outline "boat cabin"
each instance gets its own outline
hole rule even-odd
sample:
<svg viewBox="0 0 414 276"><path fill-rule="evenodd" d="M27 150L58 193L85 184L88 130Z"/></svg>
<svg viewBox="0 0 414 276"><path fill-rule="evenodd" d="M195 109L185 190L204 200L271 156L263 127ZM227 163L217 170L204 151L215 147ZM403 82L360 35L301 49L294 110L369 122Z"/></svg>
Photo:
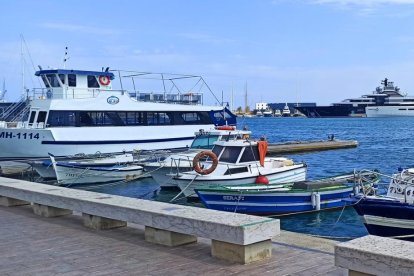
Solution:
<svg viewBox="0 0 414 276"><path fill-rule="evenodd" d="M68 69L52 69L48 70L40 70L34 74L42 79L45 88L39 88L35 89L35 99L65 99L88 98L95 97L102 90L112 90L112 86L111 83L115 75L107 70L103 72L95 71L67 70Z"/></svg>
<svg viewBox="0 0 414 276"><path fill-rule="evenodd" d="M243 130L223 130L215 129L207 131L200 129L201 130L195 133L195 138L192 143L190 147L192 149L207 149L211 150L213 148L215 141L226 140L230 140L245 139L250 137L251 131Z"/></svg>

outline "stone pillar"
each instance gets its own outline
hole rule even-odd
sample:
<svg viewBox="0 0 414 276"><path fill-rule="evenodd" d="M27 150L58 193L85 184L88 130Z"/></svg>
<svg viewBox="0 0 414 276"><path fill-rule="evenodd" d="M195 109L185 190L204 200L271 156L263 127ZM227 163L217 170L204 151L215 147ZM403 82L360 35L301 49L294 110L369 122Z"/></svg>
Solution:
<svg viewBox="0 0 414 276"><path fill-rule="evenodd" d="M177 246L192 243L197 242L197 237L192 235L184 234L166 230L145 226L145 241L168 246Z"/></svg>
<svg viewBox="0 0 414 276"><path fill-rule="evenodd" d="M117 220L98 216L82 213L83 221L85 227L91 228L97 230L103 230L122 227L128 226L126 221Z"/></svg>
<svg viewBox="0 0 414 276"><path fill-rule="evenodd" d="M0 196L0 206L12 207L13 206L29 205L31 203L29 202L13 198L6 197L2 196Z"/></svg>
<svg viewBox="0 0 414 276"><path fill-rule="evenodd" d="M233 262L244 264L248 264L252 262L263 260L272 257L272 245L271 240L267 240L247 245L241 245L224 242L222 241L212 240L211 251L212 256L221 259Z"/></svg>
<svg viewBox="0 0 414 276"><path fill-rule="evenodd" d="M73 213L72 210L64 209L40 204L34 203L33 206L33 210L35 214L40 216L47 217L55 217L67 215L71 215Z"/></svg>

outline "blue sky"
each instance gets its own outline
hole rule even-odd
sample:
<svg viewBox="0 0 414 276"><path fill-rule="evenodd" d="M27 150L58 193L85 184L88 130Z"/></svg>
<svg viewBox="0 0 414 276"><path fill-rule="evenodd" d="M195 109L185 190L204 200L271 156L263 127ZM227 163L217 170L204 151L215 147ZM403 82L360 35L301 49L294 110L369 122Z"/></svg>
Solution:
<svg viewBox="0 0 414 276"><path fill-rule="evenodd" d="M233 87L236 108L243 105L244 86L247 81L249 100L251 107L256 102L314 102L326 104L372 92L382 79L387 77L409 94L414 94L414 0L249 0L198 0L101 1L89 0L53 1L49 0L27 1L3 1L0 20L2 35L0 46L0 78L5 78L8 90L7 99L14 100L20 96L22 84L21 78L20 33L24 37L35 65L54 68L61 67L65 46L69 47L69 60L66 68L96 70L108 65L112 68L142 71L169 72L202 75L218 97L223 90L225 100L230 100L230 92ZM39 86L32 68L29 57L26 53L26 87Z"/></svg>

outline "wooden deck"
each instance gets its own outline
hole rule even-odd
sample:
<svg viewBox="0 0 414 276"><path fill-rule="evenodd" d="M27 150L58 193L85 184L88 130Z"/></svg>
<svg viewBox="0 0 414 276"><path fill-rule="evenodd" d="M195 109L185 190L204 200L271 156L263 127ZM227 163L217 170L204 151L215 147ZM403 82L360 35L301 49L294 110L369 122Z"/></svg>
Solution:
<svg viewBox="0 0 414 276"><path fill-rule="evenodd" d="M152 275L331 275L345 275L346 271L334 266L334 257L332 251L332 247L317 240L307 244L304 238L300 238L291 233L274 240L273 245L273 256L270 260L247 265L231 264L211 257L209 241L202 239L196 244L172 248L153 244L145 242L143 227L136 225L129 225L125 228L102 231L95 231L84 227L80 216L76 215L54 218L45 218L34 215L29 205L19 207L0 207L0 275L4 276L13 275Z"/></svg>

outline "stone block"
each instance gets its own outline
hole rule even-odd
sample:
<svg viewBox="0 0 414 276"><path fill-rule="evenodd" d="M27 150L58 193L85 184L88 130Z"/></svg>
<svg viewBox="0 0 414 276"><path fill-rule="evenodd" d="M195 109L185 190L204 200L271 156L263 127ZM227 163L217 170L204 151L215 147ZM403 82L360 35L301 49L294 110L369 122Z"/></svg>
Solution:
<svg viewBox="0 0 414 276"><path fill-rule="evenodd" d="M103 217L82 213L83 220L84 226L97 230L103 230L115 228L123 227L127 226L127 222Z"/></svg>
<svg viewBox="0 0 414 276"><path fill-rule="evenodd" d="M211 251L212 256L221 259L233 262L244 264L248 264L252 262L259 261L270 258L272 255L272 244L270 239L265 241L257 242L252 244L244 245L234 244L216 240L212 240Z"/></svg>
<svg viewBox="0 0 414 276"><path fill-rule="evenodd" d="M43 205L35 203L33 205L33 210L35 214L40 216L47 217L55 217L67 215L71 215L73 213L72 210L65 209L53 207L51 206Z"/></svg>
<svg viewBox="0 0 414 276"><path fill-rule="evenodd" d="M148 242L164 245L169 246L177 246L192 243L197 242L197 237L192 235L184 234L179 233L171 231L159 229L147 226L145 226L145 240Z"/></svg>
<svg viewBox="0 0 414 276"><path fill-rule="evenodd" d="M335 265L349 270L349 275L382 275L386 276L399 275L413 275L414 269L414 243L390 238L369 235L364 237L359 238L346 242L335 245Z"/></svg>
<svg viewBox="0 0 414 276"><path fill-rule="evenodd" d="M0 196L0 206L4 206L8 207L17 206L28 205L31 203L29 202L13 198L6 197L2 196Z"/></svg>

